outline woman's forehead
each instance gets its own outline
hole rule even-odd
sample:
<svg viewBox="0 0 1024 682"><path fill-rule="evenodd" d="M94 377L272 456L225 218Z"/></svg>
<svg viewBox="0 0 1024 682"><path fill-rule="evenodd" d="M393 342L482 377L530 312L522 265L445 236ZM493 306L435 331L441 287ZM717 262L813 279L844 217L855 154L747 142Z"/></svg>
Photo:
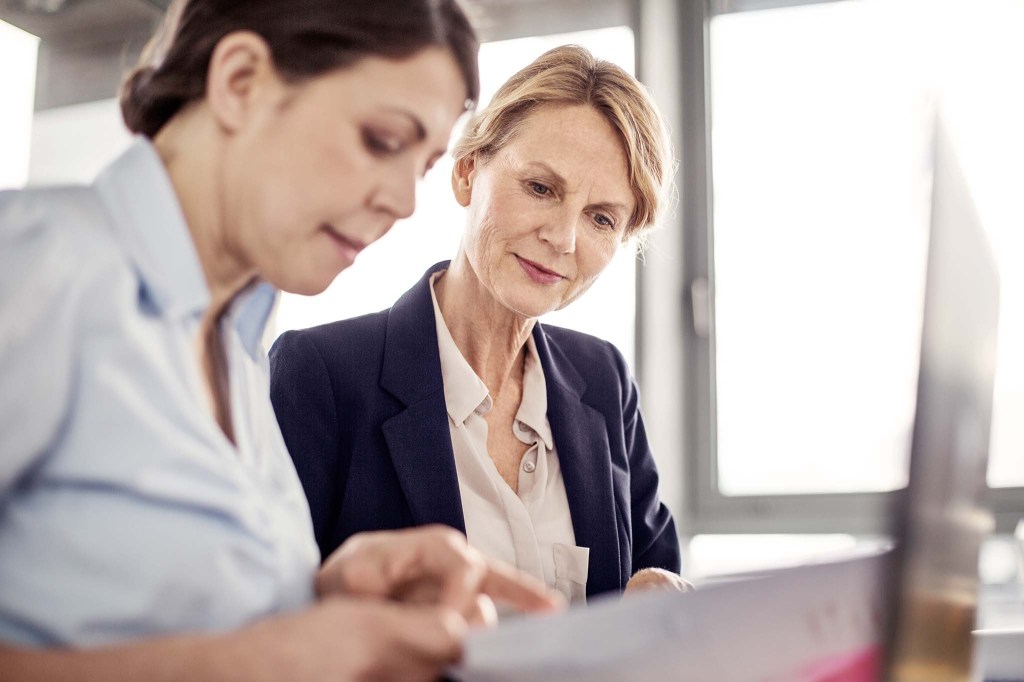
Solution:
<svg viewBox="0 0 1024 682"><path fill-rule="evenodd" d="M624 145L617 130L594 107L574 105L558 107L547 106L538 110L524 119L516 134L502 151L507 163L519 166L531 165L549 169L560 175L601 173L616 177L629 189L628 161Z"/></svg>

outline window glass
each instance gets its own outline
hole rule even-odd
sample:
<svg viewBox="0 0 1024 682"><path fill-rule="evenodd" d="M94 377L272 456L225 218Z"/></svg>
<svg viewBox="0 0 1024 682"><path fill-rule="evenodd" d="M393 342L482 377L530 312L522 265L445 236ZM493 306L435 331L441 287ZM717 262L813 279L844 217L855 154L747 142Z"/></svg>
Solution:
<svg viewBox="0 0 1024 682"><path fill-rule="evenodd" d="M997 0L984 0L968 15L954 13L953 4L867 0L836 2L723 15L712 19L710 33L717 399L717 466L720 491L727 495L824 493L892 490L905 484L914 413L930 203L930 135L934 113L940 106L952 130L977 207L1002 264L1003 287L1001 333L989 480L992 485L1024 485L1024 324L1024 281L1010 264L1024 257L1022 194L1024 96L1018 84L1024 53L1017 38L1024 29L1024 5Z"/></svg>
<svg viewBox="0 0 1024 682"><path fill-rule="evenodd" d="M0 104L0 190L22 187L27 181L30 148L38 42L38 38L0 20Z"/></svg>
<svg viewBox="0 0 1024 682"><path fill-rule="evenodd" d="M824 560L848 553L860 544L865 547L869 542L877 546L878 540L858 540L855 536L843 534L758 534L754 535L738 534L701 534L691 538L686 546L687 559L684 574L687 578L701 582L720 576L793 566L817 560Z"/></svg>
<svg viewBox="0 0 1024 682"><path fill-rule="evenodd" d="M949 17L957 36L963 36L956 50L944 50L945 111L959 143L960 158L981 218L989 231L1001 278L1000 320L988 480L991 487L1024 487L1024 267L1024 105L1024 87L1020 86L1024 65L1024 3L1014 0L981 0L968 15Z"/></svg>
<svg viewBox="0 0 1024 682"><path fill-rule="evenodd" d="M719 485L725 495L885 490L903 486L914 411L928 221L927 134L930 101L912 64L898 58L902 45L867 3L843 2L720 16L711 23L711 70ZM862 49L868 36L873 49Z"/></svg>

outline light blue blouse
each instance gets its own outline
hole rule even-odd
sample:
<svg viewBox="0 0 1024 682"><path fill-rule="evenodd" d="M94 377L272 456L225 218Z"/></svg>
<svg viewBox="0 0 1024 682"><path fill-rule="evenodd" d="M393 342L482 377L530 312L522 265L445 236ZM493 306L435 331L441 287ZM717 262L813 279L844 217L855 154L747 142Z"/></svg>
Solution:
<svg viewBox="0 0 1024 682"><path fill-rule="evenodd" d="M221 333L229 365L231 407L237 446L226 439L210 412L195 350L200 317L209 304L209 292L174 190L153 147L141 137L90 186L0 193L0 641L18 644L95 646L148 635L233 629L265 615L297 609L311 602L319 555L304 494L280 434L269 398L268 369L260 338L277 293L267 284L257 284L237 298L223 318Z"/></svg>

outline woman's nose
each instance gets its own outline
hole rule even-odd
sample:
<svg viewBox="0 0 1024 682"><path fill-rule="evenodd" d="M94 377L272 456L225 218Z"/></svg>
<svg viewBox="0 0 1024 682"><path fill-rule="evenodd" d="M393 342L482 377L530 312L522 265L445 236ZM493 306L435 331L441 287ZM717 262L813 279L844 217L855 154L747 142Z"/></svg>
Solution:
<svg viewBox="0 0 1024 682"><path fill-rule="evenodd" d="M575 212L560 212L558 216L553 216L542 225L539 232L540 239L549 244L559 253L573 253L575 249L576 233L579 219Z"/></svg>
<svg viewBox="0 0 1024 682"><path fill-rule="evenodd" d="M385 175L375 195L375 203L377 207L391 214L397 219L407 218L413 214L415 207L415 201L417 174L412 167L389 170Z"/></svg>

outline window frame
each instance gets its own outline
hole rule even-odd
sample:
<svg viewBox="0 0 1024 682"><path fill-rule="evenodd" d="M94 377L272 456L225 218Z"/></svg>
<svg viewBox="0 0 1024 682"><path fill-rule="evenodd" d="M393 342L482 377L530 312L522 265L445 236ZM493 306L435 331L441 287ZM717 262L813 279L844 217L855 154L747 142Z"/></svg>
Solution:
<svg viewBox="0 0 1024 682"><path fill-rule="evenodd" d="M683 358L683 410L686 526L688 533L850 533L860 535L885 534L889 529L889 510L896 502L897 492L881 492L726 496L718 489L715 323L714 229L712 172L710 70L710 23L715 17L732 13L836 2L843 0L689 0L678 15L679 42L686 46L680 78L682 155L680 196L683 209L683 290L681 305L687 322L682 333ZM1024 513L1024 487L986 488L985 500L993 514L996 532L1011 532Z"/></svg>

